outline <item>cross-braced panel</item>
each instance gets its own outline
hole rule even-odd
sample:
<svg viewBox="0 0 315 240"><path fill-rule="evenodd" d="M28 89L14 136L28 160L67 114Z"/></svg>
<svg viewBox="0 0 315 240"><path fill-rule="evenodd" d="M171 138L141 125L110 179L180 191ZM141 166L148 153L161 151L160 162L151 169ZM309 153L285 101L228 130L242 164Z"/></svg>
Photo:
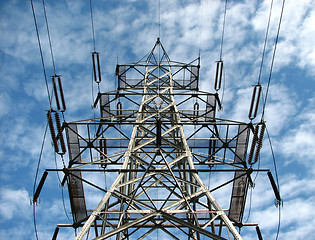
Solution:
<svg viewBox="0 0 315 240"><path fill-rule="evenodd" d="M216 118L215 112L222 107L218 95L204 92L198 90L199 69L199 59L188 64L170 61L159 39L145 61L117 66L118 90L105 93L99 93L94 105L100 109L100 118L67 123L62 127L66 129L69 154L69 165L65 172L67 176L72 212L74 216L74 226L80 230L75 239L82 239L93 230L95 239L105 239L113 237L117 239L151 239L159 236L170 239L227 239L231 236L236 239L242 239L235 226L239 226L242 220L247 190L250 179L251 169L248 169L245 161L250 132L254 129L253 125ZM228 184L232 185L230 206L223 210L211 193ZM205 183L204 174L212 173L226 171L231 173L226 181L210 188ZM93 188L102 193L97 205L90 207L84 197L84 188ZM112 181L109 189L99 184L90 174L111 174Z"/></svg>

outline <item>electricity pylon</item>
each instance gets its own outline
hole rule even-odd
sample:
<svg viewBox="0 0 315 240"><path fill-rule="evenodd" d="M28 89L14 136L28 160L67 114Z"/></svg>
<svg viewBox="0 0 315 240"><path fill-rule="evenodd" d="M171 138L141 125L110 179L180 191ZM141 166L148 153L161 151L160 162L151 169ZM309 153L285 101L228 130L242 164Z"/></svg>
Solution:
<svg viewBox="0 0 315 240"><path fill-rule="evenodd" d="M199 72L199 58L187 64L171 61L158 38L151 52L142 60L132 64L117 65L116 72L119 87L114 91L98 94L94 107L99 106L101 117L84 121L64 122L62 129L66 129L69 157L68 167L64 169L65 177L63 183L68 183L69 195L74 224L70 226L79 229L75 239L85 239L89 233L95 239L156 239L160 237L166 239L243 239L236 228L245 226L242 221L247 190L250 183L250 176L252 169L247 167L246 154L250 132L254 132L255 124L232 121L216 118L215 113L221 105L218 93L209 93L198 90ZM229 186L229 207L224 210L213 197L213 192ZM91 210L87 208L87 198L93 198L83 192L86 187L98 189L104 195ZM116 178L108 189L90 178L92 173L107 174L107 178L117 172ZM210 174L212 179L224 171L226 180L220 183L215 181L211 189L204 183ZM94 74L96 80L100 76L98 54L93 52ZM223 63L218 61L217 75L222 76ZM221 83L217 82L215 89L219 90Z"/></svg>

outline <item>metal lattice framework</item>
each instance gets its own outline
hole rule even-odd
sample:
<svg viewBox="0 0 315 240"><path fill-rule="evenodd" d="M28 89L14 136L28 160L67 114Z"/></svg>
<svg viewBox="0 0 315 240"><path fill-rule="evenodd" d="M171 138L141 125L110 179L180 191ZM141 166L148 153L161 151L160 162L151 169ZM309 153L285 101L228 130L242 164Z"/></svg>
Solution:
<svg viewBox="0 0 315 240"><path fill-rule="evenodd" d="M75 239L85 239L88 234L96 239L155 239L159 236L166 239L242 239L236 228L246 225L242 221L247 191L250 182L250 175L253 170L247 167L246 156L250 134L257 136L258 125L221 119L215 117L216 109L221 107L218 93L212 94L198 90L199 70L199 58L188 64L171 61L158 38L153 50L142 61L117 66L118 90L105 93L99 93L94 105L100 107L100 118L64 123L62 128L66 133L69 157L69 166L64 169L65 177L63 182L68 184L71 207L74 222L71 226L79 230ZM212 192L228 185L231 186L229 209L222 209L213 196ZM86 198L84 191L87 185L101 191L103 196L92 210L87 209ZM95 174L117 174L109 190L85 176ZM222 172L228 175L226 181L210 188L204 182L208 175ZM252 149L259 148L262 137L253 140ZM62 136L59 132L57 140Z"/></svg>

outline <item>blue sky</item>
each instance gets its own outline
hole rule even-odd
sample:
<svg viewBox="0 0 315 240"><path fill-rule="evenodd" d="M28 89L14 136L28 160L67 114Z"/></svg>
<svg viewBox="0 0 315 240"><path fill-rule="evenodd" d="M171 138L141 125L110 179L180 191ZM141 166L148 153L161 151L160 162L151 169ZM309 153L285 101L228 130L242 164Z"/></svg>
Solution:
<svg viewBox="0 0 315 240"><path fill-rule="evenodd" d="M315 133L315 96L314 92L315 60L315 1L300 0L296 1L286 1L265 116L276 157L282 197L285 205L281 209L281 228L279 239L308 239L315 225L314 170L313 162L315 151L313 137ZM0 160L1 164L0 177L0 239L34 239L32 207L30 203L35 173L46 123L46 111L49 106L30 2L17 0L0 2L0 62L1 82L0 101L1 137ZM65 115L67 121L92 118L92 90L91 54L93 47L89 1L62 0L45 0L57 73L62 75L64 91L68 110ZM228 1L223 50L223 58L225 65L225 84L223 110L221 116L232 120L248 121L247 117L253 85L257 82L269 10L270 1ZM94 0L93 4L96 50L101 53L102 76L101 91L109 91L115 88L115 67L118 57L118 63L129 63L139 60L152 49L159 34L158 13L158 1L110 0ZM167 1L161 0L160 19L160 38L171 59L182 62L190 62L201 54L200 90L213 92L215 61L219 60L224 5L224 1L213 0L205 1ZM50 173L41 194L41 203L36 208L39 239L50 239L57 223L69 223L64 212L61 190L56 174ZM266 175L259 174L252 196L250 222L258 222L265 239L275 239L278 219L278 210L274 205L274 196ZM274 0L270 29L261 81L265 91L267 84L273 47L278 25L282 1ZM33 0L42 44L47 76L54 75L41 1ZM39 175L47 168L55 168L53 149L47 136L45 144ZM270 147L265 139L262 150L261 167L273 169ZM73 230L60 231L60 239L73 236ZM254 232L244 229L245 239L253 239ZM70 211L66 188L64 189L66 212ZM62 161L57 157L57 165ZM246 208L245 218L249 212ZM218 195L218 199L225 197Z"/></svg>

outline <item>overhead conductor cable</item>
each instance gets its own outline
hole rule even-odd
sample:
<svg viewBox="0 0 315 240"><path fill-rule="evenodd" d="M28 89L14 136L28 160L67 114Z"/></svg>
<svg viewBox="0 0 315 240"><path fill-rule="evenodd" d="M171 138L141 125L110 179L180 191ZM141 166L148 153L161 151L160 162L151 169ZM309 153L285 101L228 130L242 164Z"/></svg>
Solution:
<svg viewBox="0 0 315 240"><path fill-rule="evenodd" d="M43 55L41 44L39 32L38 28L37 23L33 2L32 0L30 1L31 3L32 10L34 21L35 27L37 36L38 44L40 52L41 59L43 70L45 81L47 93L50 107L50 109L52 105L51 102L51 98L49 90L48 82L47 77Z"/></svg>
<svg viewBox="0 0 315 240"><path fill-rule="evenodd" d="M284 10L285 0L282 1L282 6L280 16L277 32L276 38L274 46L272 58L269 75L266 93L263 104L263 108L261 117L261 121L263 121L267 99L270 86L271 79L273 68L275 57L277 46L277 45L279 38L281 24ZM277 171L275 158L272 146L270 137L268 132L267 130L267 134L269 141L273 159L274 166L275 170L277 186L270 172L268 172L268 176L272 185L273 189L275 193L277 202L278 204L282 201L280 197L279 184L278 176ZM276 240L277 240L280 232L281 214L280 206L279 209L279 219L277 232L276 236ZM271 11L273 3L273 0L271 1L270 14L271 16ZM268 26L267 30L269 27L269 22L268 21ZM258 83L260 84L260 77ZM269 15L269 20L270 22L270 17ZM267 35L266 33L266 37L267 39ZM265 42L266 44L266 39Z"/></svg>
<svg viewBox="0 0 315 240"><path fill-rule="evenodd" d="M266 33L265 37L263 50L261 60L259 72L258 81L256 85L254 86L253 90L252 97L249 114L248 116L251 121L255 119L257 115L259 104L260 99L262 90L261 83L261 79L262 71L264 60L269 31L271 17L273 2L273 0L272 0L270 5L268 21L266 29ZM260 119L263 120L263 119L264 118Z"/></svg>
<svg viewBox="0 0 315 240"><path fill-rule="evenodd" d="M220 46L220 59L221 60L217 61L216 70L215 81L215 85L214 87L216 91L219 91L221 87L222 78L223 72L223 67L224 67L222 58L223 50L224 35L225 29L226 14L227 8L227 0L225 2L224 13L222 29L221 43Z"/></svg>
<svg viewBox="0 0 315 240"><path fill-rule="evenodd" d="M95 34L94 25L92 5L92 0L90 0L90 7L91 21L92 35L93 43L93 47L94 51L92 53L92 57L93 71L94 81L98 84L102 81L101 76L100 63L99 52L96 52L96 47Z"/></svg>

